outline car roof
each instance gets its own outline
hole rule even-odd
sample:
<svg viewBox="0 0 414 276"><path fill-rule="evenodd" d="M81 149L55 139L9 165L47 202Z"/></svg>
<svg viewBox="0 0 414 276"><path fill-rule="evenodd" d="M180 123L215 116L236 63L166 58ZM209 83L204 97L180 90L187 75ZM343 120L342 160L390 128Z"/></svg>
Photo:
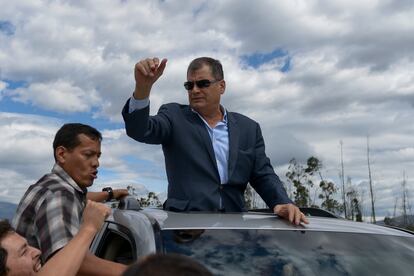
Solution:
<svg viewBox="0 0 414 276"><path fill-rule="evenodd" d="M378 234L400 236L404 236L414 238L413 234L405 231L377 225L335 218L311 217L307 217L310 224L301 224L297 226L290 223L286 220L280 218L274 214L249 212L245 213L219 213L197 212L176 212L166 211L154 208L147 208L139 211L151 219L156 221L162 230L191 229L257 229L280 230L314 231L331 232L356 233L374 234Z"/></svg>

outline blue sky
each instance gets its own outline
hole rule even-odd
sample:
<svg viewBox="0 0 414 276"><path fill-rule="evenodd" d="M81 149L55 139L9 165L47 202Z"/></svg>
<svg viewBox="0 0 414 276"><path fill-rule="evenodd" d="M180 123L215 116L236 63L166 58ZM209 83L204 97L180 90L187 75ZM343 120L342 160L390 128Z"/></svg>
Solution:
<svg viewBox="0 0 414 276"><path fill-rule="evenodd" d="M65 122L81 122L95 126L104 133L103 152L99 176L93 188L99 190L105 186L124 187L132 185L161 193L166 193L167 184L161 147L137 143L126 136L120 112L134 87L133 65L142 58L158 56L169 59L165 72L153 88L150 107L154 115L161 104L169 102L187 103L186 94L182 86L188 63L197 56L212 56L222 61L227 87L221 102L228 110L241 112L260 122L265 139L268 155L278 175L284 180L289 160L293 158L303 162L313 154L323 161L323 176L339 184L340 153L339 140L343 141L345 175L351 179L349 185L358 190L365 204L364 213L369 216L367 191L366 136L370 135L372 168L376 197L377 214L384 216L391 213L401 193L402 174L405 170L409 192L413 193L414 146L412 142L414 106L414 43L412 18L414 14L414 4L409 1L257 1L253 7L250 1L138 1L87 0L83 1L28 1L18 0L1 2L0 22L0 201L18 202L27 187L52 168L51 144L55 131Z"/></svg>

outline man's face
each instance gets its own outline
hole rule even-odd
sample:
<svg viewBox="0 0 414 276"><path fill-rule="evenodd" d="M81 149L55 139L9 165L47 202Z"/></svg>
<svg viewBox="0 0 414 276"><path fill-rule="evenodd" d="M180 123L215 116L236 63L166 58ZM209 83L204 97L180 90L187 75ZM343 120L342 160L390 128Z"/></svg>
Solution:
<svg viewBox="0 0 414 276"><path fill-rule="evenodd" d="M79 187L84 188L91 186L93 182L97 177L98 170L97 169L99 166L99 158L101 154L101 144L99 140L94 140L83 134L79 134L78 137L80 144L71 150L65 148L61 146L56 149L56 155L58 164L71 176L73 180L77 183Z"/></svg>
<svg viewBox="0 0 414 276"><path fill-rule="evenodd" d="M199 88L196 84L192 90L188 91L189 103L192 108L198 112L203 113L217 110L220 104L220 96L224 93L225 89L225 84L224 80L220 80L220 81L213 83L208 87L204 88ZM199 69L193 72L189 72L187 76L187 80L190 81L209 80L213 82L216 81L212 74L210 67L205 65Z"/></svg>
<svg viewBox="0 0 414 276"><path fill-rule="evenodd" d="M9 270L7 274L9 276L28 276L35 275L40 270L41 266L40 254L42 253L37 249L28 245L26 239L14 232L10 232L1 242L1 246L6 250L8 254L7 259L6 266Z"/></svg>

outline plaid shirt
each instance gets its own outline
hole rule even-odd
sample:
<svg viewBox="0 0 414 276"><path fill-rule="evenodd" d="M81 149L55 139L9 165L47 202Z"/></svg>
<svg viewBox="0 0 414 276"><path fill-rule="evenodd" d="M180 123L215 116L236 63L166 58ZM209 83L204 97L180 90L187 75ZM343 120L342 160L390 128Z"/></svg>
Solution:
<svg viewBox="0 0 414 276"><path fill-rule="evenodd" d="M35 184L30 186L21 200L18 207L12 223L17 233L25 237L30 245L40 249L42 253L42 259L44 263L54 253L66 245L77 233L80 226L82 213L86 203L86 190L81 189L75 182L59 165L55 164L51 173L45 175Z"/></svg>

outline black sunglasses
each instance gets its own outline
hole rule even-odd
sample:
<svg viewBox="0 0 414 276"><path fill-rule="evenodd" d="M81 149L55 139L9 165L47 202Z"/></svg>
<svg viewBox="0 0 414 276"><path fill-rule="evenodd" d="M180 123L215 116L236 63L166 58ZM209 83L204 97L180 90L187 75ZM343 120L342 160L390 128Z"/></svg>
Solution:
<svg viewBox="0 0 414 276"><path fill-rule="evenodd" d="M210 86L212 84L220 81L221 80L217 80L211 81L207 79L201 79L203 80L193 81L188 81L184 83L184 86L187 91L189 91L193 89L195 84L197 87L201 89L202 88L206 88Z"/></svg>

